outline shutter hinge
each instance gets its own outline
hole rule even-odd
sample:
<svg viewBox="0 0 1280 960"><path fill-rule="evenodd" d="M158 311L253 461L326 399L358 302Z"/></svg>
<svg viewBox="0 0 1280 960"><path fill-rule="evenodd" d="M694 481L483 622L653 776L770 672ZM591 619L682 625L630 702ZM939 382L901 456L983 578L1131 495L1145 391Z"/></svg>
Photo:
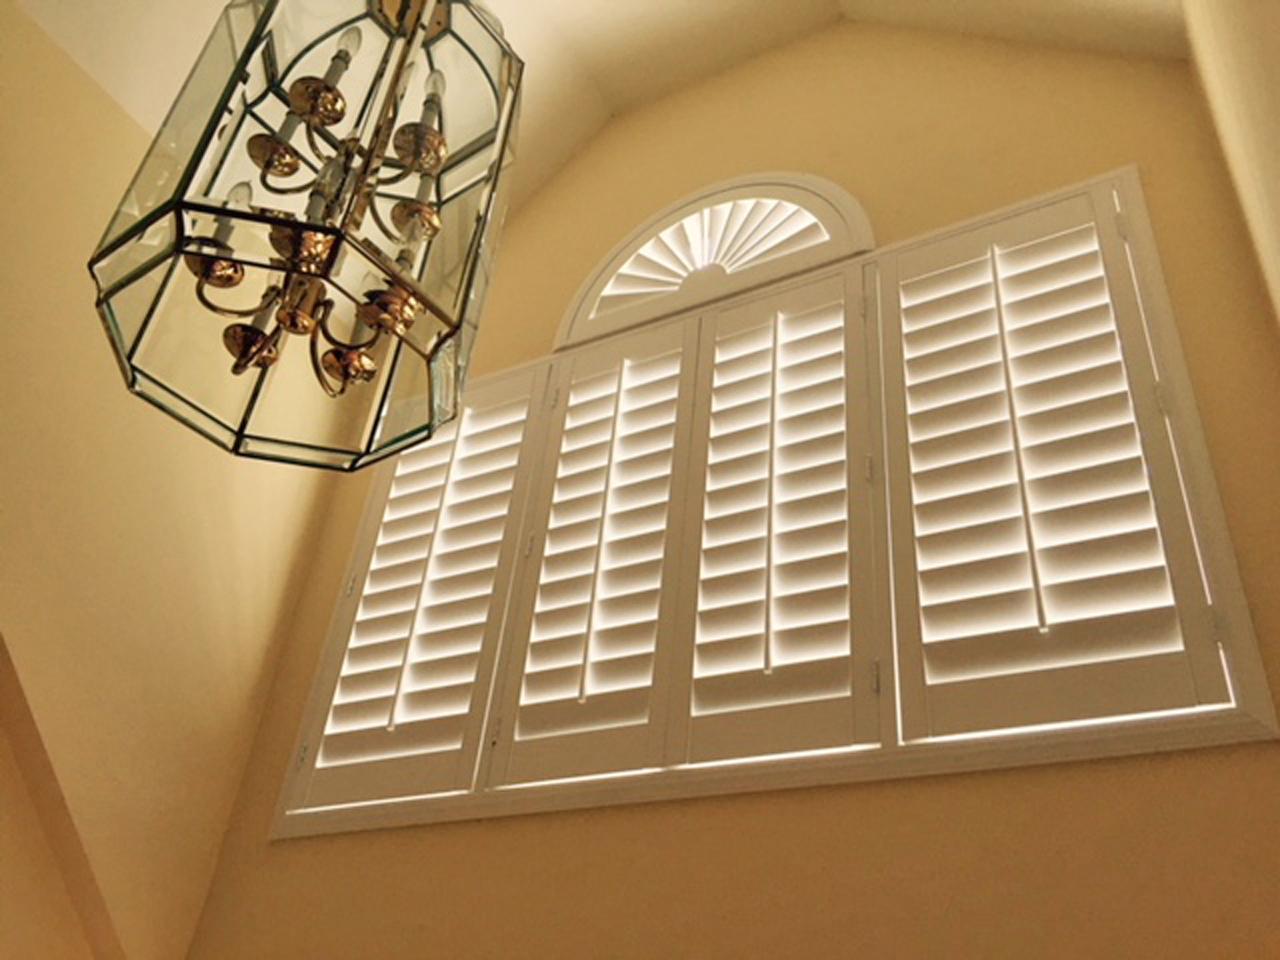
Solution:
<svg viewBox="0 0 1280 960"><path fill-rule="evenodd" d="M865 458L864 473L865 471L865 478L868 483L872 482L874 478L874 457L868 454Z"/></svg>
<svg viewBox="0 0 1280 960"><path fill-rule="evenodd" d="M525 546L523 553L523 556L527 558L531 555L533 549L535 538L535 534L529 534Z"/></svg>
<svg viewBox="0 0 1280 960"><path fill-rule="evenodd" d="M878 696L880 695L881 691L880 660L872 661L871 670L871 679L870 684L872 692Z"/></svg>
<svg viewBox="0 0 1280 960"><path fill-rule="evenodd" d="M357 582L357 574L352 574L346 586L345 595L347 598L354 594Z"/></svg>
<svg viewBox="0 0 1280 960"><path fill-rule="evenodd" d="M1126 213L1122 212L1117 212L1115 219L1115 224L1118 232L1121 238L1127 241L1130 239L1129 221Z"/></svg>
<svg viewBox="0 0 1280 960"><path fill-rule="evenodd" d="M550 395L550 409L555 409L558 405L561 388L557 385Z"/></svg>
<svg viewBox="0 0 1280 960"><path fill-rule="evenodd" d="M496 748L499 742L502 724L502 717L498 716L493 722L489 742L490 748Z"/></svg>
<svg viewBox="0 0 1280 960"><path fill-rule="evenodd" d="M304 769L306 764L309 753L309 744L304 743L299 750L296 762L298 770Z"/></svg>

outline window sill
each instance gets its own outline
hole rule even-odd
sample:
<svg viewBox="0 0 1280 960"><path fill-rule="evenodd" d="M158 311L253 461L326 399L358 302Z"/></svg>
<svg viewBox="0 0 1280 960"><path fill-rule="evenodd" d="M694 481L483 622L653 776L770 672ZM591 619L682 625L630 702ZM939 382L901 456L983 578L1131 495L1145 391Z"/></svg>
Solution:
<svg viewBox="0 0 1280 960"><path fill-rule="evenodd" d="M590 808L1029 766L1280 739L1280 731L1240 707L1225 704L1168 715L1103 720L1066 729L1031 728L892 745L866 745L766 758L694 764L494 788L481 792L459 792L279 812L272 833L272 840Z"/></svg>

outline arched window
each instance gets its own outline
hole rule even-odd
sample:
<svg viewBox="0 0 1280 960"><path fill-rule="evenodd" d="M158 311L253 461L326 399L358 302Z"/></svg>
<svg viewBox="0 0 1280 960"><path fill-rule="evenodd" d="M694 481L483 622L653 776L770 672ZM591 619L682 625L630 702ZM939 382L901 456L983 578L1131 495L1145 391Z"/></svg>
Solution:
<svg viewBox="0 0 1280 960"><path fill-rule="evenodd" d="M827 263L872 250L875 245L870 223L860 204L839 186L820 178L793 174L767 174L736 179L712 186L663 210L627 237L580 289L558 334L556 348L580 344Z"/></svg>
<svg viewBox="0 0 1280 960"><path fill-rule="evenodd" d="M1106 755L1276 736L1275 718L1198 427L1136 174L1130 169L916 240L876 249L859 206L830 183L791 177L754 178L709 189L657 216L617 248L586 283L569 311L556 352L542 361L469 383L460 418L381 474L306 721L277 831L294 834Z"/></svg>

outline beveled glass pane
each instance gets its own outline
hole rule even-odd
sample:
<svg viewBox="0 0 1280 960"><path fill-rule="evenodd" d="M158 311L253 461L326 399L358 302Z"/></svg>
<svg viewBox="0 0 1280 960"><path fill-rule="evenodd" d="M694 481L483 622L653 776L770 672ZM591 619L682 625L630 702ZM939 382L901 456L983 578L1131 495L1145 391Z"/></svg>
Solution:
<svg viewBox="0 0 1280 960"><path fill-rule="evenodd" d="M462 287L473 250L473 238L484 190L483 184L478 183L446 204L441 208L442 230L431 244L423 285L455 316L459 305Z"/></svg>
<svg viewBox="0 0 1280 960"><path fill-rule="evenodd" d="M258 399L247 426L247 432L260 437L281 438L305 444L360 452L368 447L378 410L378 401L388 381L389 357L394 344L389 338L384 338L366 351L377 366L377 373L372 381L351 383L343 396L332 398L324 395L316 380L311 353L311 338L288 335L279 360L273 368L270 386ZM334 347L319 336L316 351L320 358ZM335 313L350 313L339 308Z"/></svg>
<svg viewBox="0 0 1280 960"><path fill-rule="evenodd" d="M184 176L205 135L217 118L217 108L235 78L237 64L253 34L253 26L269 4L264 0L241 0L230 4L224 11L165 120L105 234L99 246L100 251L181 191Z"/></svg>
<svg viewBox="0 0 1280 960"><path fill-rule="evenodd" d="M491 133L497 122L500 107L497 99L496 78L491 78L473 50L454 36L445 36L432 47L434 65L449 77L442 113L442 128L454 151L463 151L470 143ZM455 26L474 22L465 10L455 6L454 20Z"/></svg>
<svg viewBox="0 0 1280 960"><path fill-rule="evenodd" d="M170 414L224 448L230 450L234 442L234 432L206 412L195 405L139 371L136 381L135 391Z"/></svg>
<svg viewBox="0 0 1280 960"><path fill-rule="evenodd" d="M157 302L159 295L175 263L170 259L161 261L151 270L116 292L103 306L103 316L109 325L112 338L121 357L127 361L143 326Z"/></svg>
<svg viewBox="0 0 1280 960"><path fill-rule="evenodd" d="M93 263L91 269L100 293L107 293L123 282L129 281L143 268L172 254L176 240L174 215L166 215L144 228L135 236Z"/></svg>
<svg viewBox="0 0 1280 960"><path fill-rule="evenodd" d="M254 389L255 376L234 376L231 371L233 361L223 342L224 328L234 321L191 306L195 296L196 278L181 265L172 271L140 336L132 363L142 373L182 396L233 431L239 423ZM247 284L236 290L215 291L220 303L237 308L249 308L255 301Z"/></svg>
<svg viewBox="0 0 1280 960"><path fill-rule="evenodd" d="M358 458L353 452L319 449L302 445L251 437L247 437L239 448L243 454L258 458L339 469L345 469Z"/></svg>
<svg viewBox="0 0 1280 960"><path fill-rule="evenodd" d="M383 411L379 421L374 443L375 447L383 447L411 432L432 423L432 407L427 364L409 349L401 348L395 360L395 367Z"/></svg>

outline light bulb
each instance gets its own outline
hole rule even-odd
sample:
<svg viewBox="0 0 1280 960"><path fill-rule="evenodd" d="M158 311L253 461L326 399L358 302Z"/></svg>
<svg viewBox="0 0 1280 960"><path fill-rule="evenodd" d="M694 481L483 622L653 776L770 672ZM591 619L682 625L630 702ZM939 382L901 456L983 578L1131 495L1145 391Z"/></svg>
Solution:
<svg viewBox="0 0 1280 960"><path fill-rule="evenodd" d="M328 69L323 79L324 84L330 88L336 89L337 85L350 65L353 58L360 48L362 39L362 33L358 27L353 26L346 30L339 39L338 48L332 58Z"/></svg>
<svg viewBox="0 0 1280 960"><path fill-rule="evenodd" d="M348 60L354 58L361 48L362 40L362 32L358 26L352 26L341 35L338 45L338 52L346 56Z"/></svg>
<svg viewBox="0 0 1280 960"><path fill-rule="evenodd" d="M427 99L435 98L442 100L447 90L447 80L445 74L441 71L437 69L432 71L427 80L426 87L426 95Z"/></svg>
<svg viewBox="0 0 1280 960"><path fill-rule="evenodd" d="M423 126L435 129L439 129L444 94L446 87L445 75L440 70L433 70L426 83L426 96L423 107L422 122Z"/></svg>
<svg viewBox="0 0 1280 960"><path fill-rule="evenodd" d="M252 184L247 181L242 181L231 188L228 194L227 205L232 207L247 208L251 203L253 196L253 191Z"/></svg>
<svg viewBox="0 0 1280 960"><path fill-rule="evenodd" d="M247 208L252 199L253 192L251 183L244 181L233 186L227 194L226 208ZM215 216L215 227L214 240L215 244L221 247L225 247L231 236L234 226L234 221L229 217L220 214Z"/></svg>

